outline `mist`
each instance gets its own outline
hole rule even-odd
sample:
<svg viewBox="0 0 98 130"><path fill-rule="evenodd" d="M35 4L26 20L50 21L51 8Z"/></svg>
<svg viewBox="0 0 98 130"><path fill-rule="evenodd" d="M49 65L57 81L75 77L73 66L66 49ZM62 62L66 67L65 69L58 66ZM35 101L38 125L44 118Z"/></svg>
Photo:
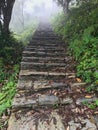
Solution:
<svg viewBox="0 0 98 130"><path fill-rule="evenodd" d="M10 28L11 30L16 32L20 32L32 24L39 24L37 23L41 22L45 23L50 21L52 17L53 17L59 12L62 10L60 7L58 7L57 3L52 0L16 0L15 4L14 5L12 16L12 18L10 24Z"/></svg>

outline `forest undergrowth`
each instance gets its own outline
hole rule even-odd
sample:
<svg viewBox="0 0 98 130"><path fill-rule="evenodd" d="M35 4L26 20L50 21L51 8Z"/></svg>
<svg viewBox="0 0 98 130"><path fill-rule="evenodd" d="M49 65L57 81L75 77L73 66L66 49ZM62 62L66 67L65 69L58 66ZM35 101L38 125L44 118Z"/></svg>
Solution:
<svg viewBox="0 0 98 130"><path fill-rule="evenodd" d="M21 58L21 56L23 48L23 44L15 39L12 33L11 33L7 35L6 35L3 33L1 33L0 36L0 129L5 126L7 125L7 119L6 121L2 118L8 118L10 113L10 109L12 105L12 101L14 96L16 92L16 88L18 77L19 70L19 66ZM5 122L2 121L4 120Z"/></svg>
<svg viewBox="0 0 98 130"><path fill-rule="evenodd" d="M53 24L54 30L58 35L62 36L66 44L68 44L68 54L73 57L74 60L76 64L75 67L77 75L78 78L87 83L86 91L88 92L92 92L92 91L98 94L98 12L98 3L88 2L75 7L70 9L68 13L68 14L61 13L54 19ZM98 107L98 100L91 106L93 106L96 104Z"/></svg>

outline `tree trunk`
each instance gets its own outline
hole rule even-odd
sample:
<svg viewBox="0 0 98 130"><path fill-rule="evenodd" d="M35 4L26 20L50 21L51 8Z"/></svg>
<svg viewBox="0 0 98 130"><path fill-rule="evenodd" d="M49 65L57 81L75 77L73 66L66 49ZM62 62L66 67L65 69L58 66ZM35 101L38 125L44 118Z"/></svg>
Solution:
<svg viewBox="0 0 98 130"><path fill-rule="evenodd" d="M12 14L12 11L15 0L7 0L2 2L2 6L0 12L3 14L1 14L3 17L3 24L2 22L3 33L9 34L9 26Z"/></svg>
<svg viewBox="0 0 98 130"><path fill-rule="evenodd" d="M63 9L65 14L67 14L69 11L69 4L71 0L64 0L63 5Z"/></svg>

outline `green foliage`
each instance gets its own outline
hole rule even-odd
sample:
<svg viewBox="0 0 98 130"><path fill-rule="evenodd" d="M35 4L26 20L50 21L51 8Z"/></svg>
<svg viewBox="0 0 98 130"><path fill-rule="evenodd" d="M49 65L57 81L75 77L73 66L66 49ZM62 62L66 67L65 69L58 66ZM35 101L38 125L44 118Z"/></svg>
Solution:
<svg viewBox="0 0 98 130"><path fill-rule="evenodd" d="M3 58L0 58L0 68L2 68L4 64L3 62Z"/></svg>
<svg viewBox="0 0 98 130"><path fill-rule="evenodd" d="M23 47L22 43L17 41L13 36L12 34L8 35L2 34L0 34L0 66L2 66L4 64L15 64L19 62L21 58L21 53L23 49Z"/></svg>
<svg viewBox="0 0 98 130"><path fill-rule="evenodd" d="M0 92L0 115L2 115L6 110L6 109L10 108L12 104L12 100L16 92L16 88L17 78L18 76L17 75L19 71L19 65L16 65L14 66L12 71L14 71L12 73L8 72L7 72L1 68L0 69L0 87L1 85L0 89L1 87Z"/></svg>
<svg viewBox="0 0 98 130"><path fill-rule="evenodd" d="M69 51L72 56L73 56L77 63L77 75L78 77L82 77L82 79L88 83L92 84L91 86L95 86L95 88L97 87L98 83L98 1L96 4L94 1L90 1L90 2L83 3L79 6L70 10L69 14L66 15L68 16L64 16L64 14L60 15L59 17L60 21L59 21L56 19L58 22L55 27L55 31L60 35L62 35L65 40L65 41L69 43ZM91 87L90 88L91 91Z"/></svg>
<svg viewBox="0 0 98 130"><path fill-rule="evenodd" d="M89 101L84 101L83 104L84 105L91 109L96 109L98 106L98 99L97 99L91 103L87 102Z"/></svg>
<svg viewBox="0 0 98 130"><path fill-rule="evenodd" d="M13 82L11 81L7 81L9 82L4 85L2 90L0 94L0 114L2 114L6 109L11 107L12 100L15 94L15 89L16 85L14 81Z"/></svg>
<svg viewBox="0 0 98 130"><path fill-rule="evenodd" d="M20 33L18 35L18 32L15 36L15 38L19 41L20 41L25 45L27 45L32 38L33 35L35 31L38 24L37 20L36 23L32 23L28 26Z"/></svg>
<svg viewBox="0 0 98 130"><path fill-rule="evenodd" d="M6 79L7 75L3 69L0 69L0 83L1 83Z"/></svg>
<svg viewBox="0 0 98 130"><path fill-rule="evenodd" d="M7 115L7 109L9 109L11 107L13 98L16 92L16 85L18 76L17 75L19 71L19 65L16 64L19 64L21 58L21 54L23 49L23 45L22 43L17 41L10 32L10 34L8 34L0 33L0 122L2 118L2 114L4 113L4 114L6 113ZM1 121L0 123L0 127L2 130L4 125ZM7 125L7 122L6 123Z"/></svg>
<svg viewBox="0 0 98 130"><path fill-rule="evenodd" d="M96 107L94 103L92 103L88 105L88 108L95 109Z"/></svg>

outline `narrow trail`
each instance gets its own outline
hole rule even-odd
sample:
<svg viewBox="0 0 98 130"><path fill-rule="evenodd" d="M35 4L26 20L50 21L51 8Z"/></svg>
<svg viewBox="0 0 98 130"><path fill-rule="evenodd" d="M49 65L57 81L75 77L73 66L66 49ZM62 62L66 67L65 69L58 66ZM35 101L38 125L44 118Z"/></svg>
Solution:
<svg viewBox="0 0 98 130"><path fill-rule="evenodd" d="M10 116L8 128L7 130L97 130L97 125L98 117L92 117L94 122L93 122L88 118L89 114L88 109L87 111L82 108L81 107L81 102L86 101L84 100L91 101L96 99L96 97L89 99L84 98L78 88L82 86L82 89L85 85L85 83L78 83L75 79L75 73L73 68L71 67L75 64L72 61L71 57L68 57L66 49L66 45L62 40L62 39L55 34L50 26L46 24L43 25L39 25L39 26L34 35L32 38L32 40L28 45L23 52L22 60L21 65L21 69L19 74L19 78L17 86L17 93L14 98L11 116ZM74 91L78 94L74 96Z"/></svg>

